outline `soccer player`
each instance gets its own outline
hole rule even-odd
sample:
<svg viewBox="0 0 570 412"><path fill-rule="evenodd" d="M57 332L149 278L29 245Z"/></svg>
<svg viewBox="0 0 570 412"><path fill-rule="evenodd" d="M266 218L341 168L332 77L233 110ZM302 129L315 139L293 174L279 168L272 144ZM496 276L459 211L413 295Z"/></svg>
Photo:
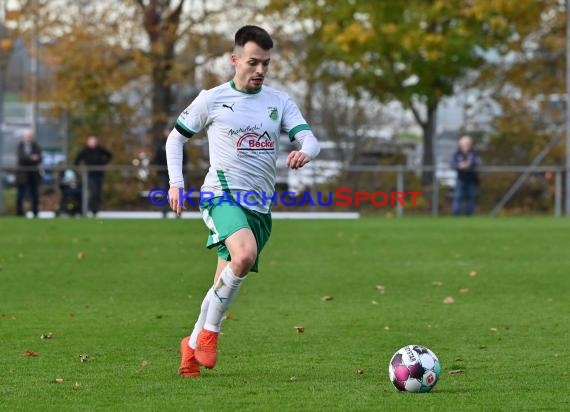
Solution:
<svg viewBox="0 0 570 412"><path fill-rule="evenodd" d="M200 93L178 118L175 127L169 135L166 146L170 184L169 204L178 215L182 212L180 189L185 187L182 172L182 145L199 130L206 130L209 143L210 166L200 193L212 193L215 198L199 203L203 218L209 230L207 248L217 247L218 260L213 285L206 294L191 335L182 339L180 349L182 358L178 373L184 377L196 377L200 375L200 365L213 369L217 360L218 337L223 316L234 299L248 273L258 271L258 257L269 238L272 224L271 212L280 134L284 132L301 144L300 150L290 151L286 163L287 167L298 170L319 154L319 144L293 100L285 93L263 85L268 69L273 41L268 33L260 27L247 25L241 28L235 33L235 44L231 59L236 73L231 81Z"/></svg>

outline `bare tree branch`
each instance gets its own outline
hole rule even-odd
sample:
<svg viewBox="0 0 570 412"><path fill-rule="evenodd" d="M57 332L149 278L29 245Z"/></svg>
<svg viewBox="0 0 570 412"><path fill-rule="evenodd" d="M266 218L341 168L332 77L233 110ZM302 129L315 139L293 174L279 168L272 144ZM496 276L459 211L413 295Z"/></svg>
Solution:
<svg viewBox="0 0 570 412"><path fill-rule="evenodd" d="M180 0L179 4L173 9L170 10L167 14L165 18L168 22L173 23L178 23L180 20L180 18L185 0Z"/></svg>

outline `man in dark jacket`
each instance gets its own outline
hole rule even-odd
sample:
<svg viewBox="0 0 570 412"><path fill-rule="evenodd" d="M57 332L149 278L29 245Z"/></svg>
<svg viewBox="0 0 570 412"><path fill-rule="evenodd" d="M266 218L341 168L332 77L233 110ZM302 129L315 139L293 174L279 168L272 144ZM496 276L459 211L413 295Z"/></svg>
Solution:
<svg viewBox="0 0 570 412"><path fill-rule="evenodd" d="M476 169L480 164L480 160L473 148L472 139L468 136L463 136L459 141L459 146L452 159L451 165L457 172L457 179L453 209L453 215L461 215L463 211L464 215L471 215L474 213L476 192L479 181L478 175ZM462 202L465 201L465 206L462 211Z"/></svg>
<svg viewBox="0 0 570 412"><path fill-rule="evenodd" d="M75 165L79 165L83 163L87 166L102 166L108 164L112 158L112 154L107 150L100 146L96 136L90 136L87 140L86 146L80 151L75 160ZM88 172L88 195L89 193L88 207L94 217L95 217L99 210L101 202L104 174L104 170L92 170Z"/></svg>
<svg viewBox="0 0 570 412"><path fill-rule="evenodd" d="M23 133L22 139L17 148L18 167L23 169L16 171L17 196L16 207L18 216L24 216L24 209L23 205L27 194L30 197L34 217L38 217L39 201L39 188L41 181L39 166L42 160L42 152L40 147L34 140L33 130L27 130Z"/></svg>

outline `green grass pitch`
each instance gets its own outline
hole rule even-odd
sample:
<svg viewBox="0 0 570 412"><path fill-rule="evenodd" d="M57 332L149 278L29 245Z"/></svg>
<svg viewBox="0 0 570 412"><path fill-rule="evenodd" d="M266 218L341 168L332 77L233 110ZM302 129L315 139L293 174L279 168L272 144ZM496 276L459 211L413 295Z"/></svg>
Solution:
<svg viewBox="0 0 570 412"><path fill-rule="evenodd" d="M447 218L363 219L356 221L275 221L272 237L262 256L260 273L249 275L223 326L218 367L197 379L182 379L177 376L179 341L193 325L204 292L209 288L216 257L214 251L205 250L206 229L201 221L21 220L7 218L0 221L0 410L135 410L139 411L202 410L316 411L349 410L566 410L570 408L568 367L570 220L543 218L525 219ZM411 343L423 344L437 353L443 366L441 380L430 394L398 394L386 375L389 359L398 348ZM80 362L80 354L89 354L89 362ZM447 296L455 300L451 305L442 303ZM304 326L304 333L297 333L294 326ZM52 331L53 339L39 338ZM27 351L38 353L35 357L24 356Z"/></svg>

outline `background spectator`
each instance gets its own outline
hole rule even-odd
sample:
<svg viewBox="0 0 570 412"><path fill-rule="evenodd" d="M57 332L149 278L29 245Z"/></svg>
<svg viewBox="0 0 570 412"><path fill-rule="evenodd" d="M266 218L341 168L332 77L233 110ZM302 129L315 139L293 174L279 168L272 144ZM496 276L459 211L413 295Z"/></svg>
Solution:
<svg viewBox="0 0 570 412"><path fill-rule="evenodd" d="M108 164L112 158L112 154L100 145L96 136L90 136L87 140L86 146L80 151L75 160L75 165L84 164L88 166L100 166ZM104 177L104 170L90 170L88 173L88 192L89 196L88 205L89 210L95 218L100 208L102 197L102 192Z"/></svg>
<svg viewBox="0 0 570 412"><path fill-rule="evenodd" d="M22 136L22 140L17 147L17 153L18 167L23 167L17 171L16 176L17 194L16 207L18 216L24 216L24 201L27 195L30 197L32 209L35 218L38 216L39 203L39 187L41 182L41 178L39 166L42 160L42 152L40 146L34 141L34 135L32 130L26 130Z"/></svg>
<svg viewBox="0 0 570 412"><path fill-rule="evenodd" d="M451 165L457 172L457 179L453 207L453 215L459 215L463 214L470 215L474 214L476 194L479 183L479 178L476 169L480 165L480 160L473 148L473 144L472 139L468 136L462 136L459 141L459 146L452 159Z"/></svg>

